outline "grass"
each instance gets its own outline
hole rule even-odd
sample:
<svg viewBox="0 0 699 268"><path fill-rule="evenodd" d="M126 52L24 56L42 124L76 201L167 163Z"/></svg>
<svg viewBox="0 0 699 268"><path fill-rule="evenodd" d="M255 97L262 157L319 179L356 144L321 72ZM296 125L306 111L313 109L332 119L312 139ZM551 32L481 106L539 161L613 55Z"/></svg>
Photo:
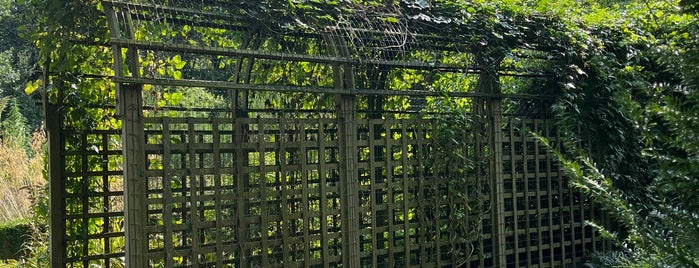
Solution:
<svg viewBox="0 0 699 268"><path fill-rule="evenodd" d="M15 146L0 139L0 164L3 168L0 171L0 225L4 225L10 223L18 221L25 221L31 218L33 211L33 198L42 193L46 183L43 175L44 167L44 159L43 145L45 142L45 136L40 130L33 135L29 150Z"/></svg>
<svg viewBox="0 0 699 268"><path fill-rule="evenodd" d="M35 198L45 194L46 181L44 177L44 151L43 146L46 140L43 132L39 131L32 135L30 148L23 148L0 139L0 166L4 167L0 171L0 233L13 236L2 238L2 250L4 258L22 258L27 252L16 255L8 255L7 251L24 250L31 241L32 232L22 235L14 234L21 230L30 228L34 212ZM29 267L24 260L10 260L0 260L0 268L11 267Z"/></svg>

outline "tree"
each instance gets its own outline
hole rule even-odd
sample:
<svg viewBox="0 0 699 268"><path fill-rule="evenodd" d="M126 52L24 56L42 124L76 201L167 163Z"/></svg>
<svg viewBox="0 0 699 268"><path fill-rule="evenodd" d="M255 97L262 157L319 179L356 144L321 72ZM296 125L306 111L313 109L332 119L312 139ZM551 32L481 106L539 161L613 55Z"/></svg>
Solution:
<svg viewBox="0 0 699 268"><path fill-rule="evenodd" d="M3 122L2 121L1 136L5 143L15 148L21 148L19 149L29 150L29 133L26 128L27 128L27 121L25 117L21 114L16 100L13 100L11 104L10 109L7 116Z"/></svg>
<svg viewBox="0 0 699 268"><path fill-rule="evenodd" d="M40 107L35 103L39 100L38 95L28 96L24 93L25 84L32 80L38 79L39 74L35 72L38 68L38 55L37 50L30 40L23 37L28 27L33 24L30 20L29 15L30 11L20 5L17 5L14 0L0 0L0 73L4 74L0 78L0 97L10 97L14 98L18 105L18 109L27 120L31 129L37 129L41 123L41 112Z"/></svg>

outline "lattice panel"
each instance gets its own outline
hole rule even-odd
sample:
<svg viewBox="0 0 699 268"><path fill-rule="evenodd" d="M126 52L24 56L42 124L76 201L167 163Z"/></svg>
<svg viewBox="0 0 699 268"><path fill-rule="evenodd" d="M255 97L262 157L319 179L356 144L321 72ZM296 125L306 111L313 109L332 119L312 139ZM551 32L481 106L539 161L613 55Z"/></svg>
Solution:
<svg viewBox="0 0 699 268"><path fill-rule="evenodd" d="M95 130L91 131L64 131L62 138L63 169L61 178L64 191L60 195L65 209L62 214L65 231L64 243L65 249L64 263L71 267L122 267L125 243L123 230L124 218L123 213L124 209L120 137L120 132L111 130Z"/></svg>
<svg viewBox="0 0 699 268"><path fill-rule="evenodd" d="M311 120L249 119L149 118L146 149L148 162L149 256L152 267L204 266L209 267L285 267L292 263L303 263L312 267L338 266L341 261L340 206L338 167L337 128L334 120L319 119Z"/></svg>
<svg viewBox="0 0 699 268"><path fill-rule="evenodd" d="M584 221L593 218L593 205L579 193L569 188L567 181L556 158L549 153L545 147L540 145L530 133L536 133L548 139L560 151L562 139L550 120L534 120L509 117L503 129L504 139L503 149L504 155L504 181L505 193L504 197L506 237L506 258L508 267L559 267L570 266L581 262L585 253L594 249L603 250L603 241L590 226L585 226Z"/></svg>
<svg viewBox="0 0 699 268"><path fill-rule="evenodd" d="M148 190L148 256L151 267L337 267L342 265L341 202L337 119L193 118L146 118L146 151ZM481 177L483 188L482 222L475 221L475 215L466 215L465 221L482 225L483 237L455 246L450 219L448 181L435 165L439 160L434 157L433 121L422 119L356 119L357 174L359 179L359 241L361 265L365 267L451 267L459 262L471 267L487 267L492 265L491 219L489 202L504 201L505 250L507 267L557 267L580 264L586 253L606 248L603 239L583 221L603 217L588 201L568 187L556 159L529 134L533 132L548 138L556 148L561 149L561 139L550 120L536 120L506 117L503 124L504 196L495 198L488 195L487 177ZM120 133L116 131L63 131L64 185L66 244L65 264L72 267L121 267L124 258L123 215ZM470 260L457 257L465 249L472 249ZM479 190L465 189L471 195L478 195ZM475 143L466 151L475 152Z"/></svg>
<svg viewBox="0 0 699 268"><path fill-rule="evenodd" d="M449 203L449 182L434 165L438 161L432 153L435 140L431 138L432 132L432 120L367 119L358 121L358 167L360 186L361 221L360 228L361 263L363 267L451 267L460 262L468 263L467 256L473 252L459 252L468 248L463 242L453 241L453 230L449 227L450 213L455 213ZM481 224L467 216L463 220ZM469 242L478 247L480 243L475 239ZM470 256L471 260L478 262L477 256Z"/></svg>

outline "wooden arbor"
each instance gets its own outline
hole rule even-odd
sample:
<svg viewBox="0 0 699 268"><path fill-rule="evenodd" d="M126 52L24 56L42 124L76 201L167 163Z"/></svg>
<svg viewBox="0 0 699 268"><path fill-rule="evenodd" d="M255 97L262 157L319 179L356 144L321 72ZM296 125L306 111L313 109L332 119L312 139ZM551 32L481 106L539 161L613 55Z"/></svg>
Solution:
<svg viewBox="0 0 699 268"><path fill-rule="evenodd" d="M555 160L528 134L531 130L558 143L559 136L550 120L540 115L509 114L521 99L541 98L518 93L517 88L534 85L548 77L539 58L546 52L511 47L496 53L477 53L472 45L460 45L463 35L444 36L416 26L419 20L392 11L365 9L314 30L267 22L232 4L183 2L176 4L102 1L110 32L115 88L117 94L116 115L121 121L112 130L70 129L60 115L60 102L53 105L57 124L51 127L51 175L52 234L51 246L53 266L157 267L338 267L450 267L461 264L471 267L522 266L558 267L579 263L585 251L604 248L602 240L582 221L594 217L594 207L568 188ZM446 107L459 107L459 121L444 121L455 113ZM197 100L185 103L180 97Z"/></svg>

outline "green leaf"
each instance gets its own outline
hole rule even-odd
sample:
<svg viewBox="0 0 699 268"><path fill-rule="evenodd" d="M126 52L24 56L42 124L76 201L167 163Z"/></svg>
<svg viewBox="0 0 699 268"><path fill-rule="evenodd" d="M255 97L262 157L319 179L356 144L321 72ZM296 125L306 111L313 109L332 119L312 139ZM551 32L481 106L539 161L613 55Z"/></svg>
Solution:
<svg viewBox="0 0 699 268"><path fill-rule="evenodd" d="M186 63L187 62L182 60L180 55L176 55L170 60L170 64L174 65L177 70L181 70L186 64Z"/></svg>
<svg viewBox="0 0 699 268"><path fill-rule="evenodd" d="M180 103L182 101L183 95L181 92L173 92L175 93L171 93L170 96L169 100L168 100L171 105L175 105Z"/></svg>
<svg viewBox="0 0 699 268"><path fill-rule="evenodd" d="M25 87L24 92L26 95L30 95L36 91L38 89L41 82L41 79L39 79L32 82L28 82L26 86Z"/></svg>
<svg viewBox="0 0 699 268"><path fill-rule="evenodd" d="M398 23L398 19L394 17L386 17L388 18L384 18L383 20L390 23Z"/></svg>

